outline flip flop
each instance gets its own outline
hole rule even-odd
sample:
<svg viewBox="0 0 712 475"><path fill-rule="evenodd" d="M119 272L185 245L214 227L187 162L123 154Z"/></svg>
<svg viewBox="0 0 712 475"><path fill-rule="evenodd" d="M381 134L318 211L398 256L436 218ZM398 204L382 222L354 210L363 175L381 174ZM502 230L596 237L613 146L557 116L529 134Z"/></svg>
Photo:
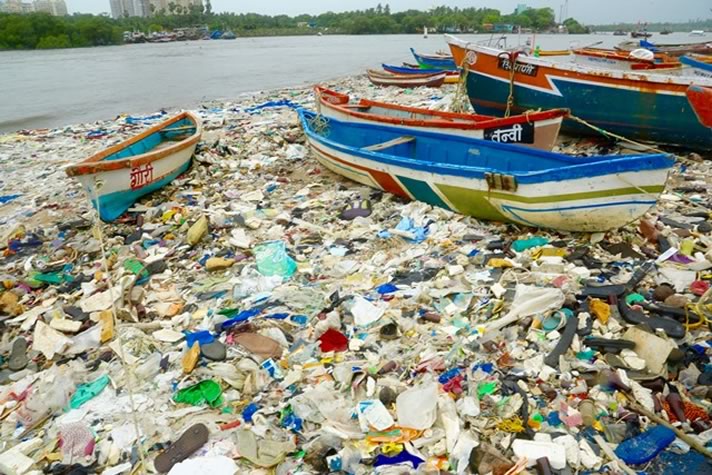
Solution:
<svg viewBox="0 0 712 475"><path fill-rule="evenodd" d="M645 324L654 330L661 329L670 337L674 339L678 339L684 337L686 333L685 328L682 323L666 317L658 316L648 316L641 311L633 309L625 303L625 299L621 299L618 303L618 308L622 317L627 323L635 325L640 324Z"/></svg>
<svg viewBox="0 0 712 475"><path fill-rule="evenodd" d="M171 446L155 458L154 466L159 473L166 473L170 471L174 465L186 459L198 450L208 441L209 435L209 429L203 424L195 424L182 434L180 438L170 445Z"/></svg>
<svg viewBox="0 0 712 475"><path fill-rule="evenodd" d="M367 217L371 215L372 211L372 206L369 200L359 200L351 204L351 207L344 210L340 213L340 218L344 220L352 220L358 217Z"/></svg>
<svg viewBox="0 0 712 475"><path fill-rule="evenodd" d="M22 337L19 337L14 340L11 352L8 361L8 366L11 371L19 371L25 368L29 362L27 354L28 345L26 339Z"/></svg>
<svg viewBox="0 0 712 475"><path fill-rule="evenodd" d="M264 359L281 357L283 350L282 346L277 341L259 334L253 333L241 333L234 336L234 341L250 352Z"/></svg>

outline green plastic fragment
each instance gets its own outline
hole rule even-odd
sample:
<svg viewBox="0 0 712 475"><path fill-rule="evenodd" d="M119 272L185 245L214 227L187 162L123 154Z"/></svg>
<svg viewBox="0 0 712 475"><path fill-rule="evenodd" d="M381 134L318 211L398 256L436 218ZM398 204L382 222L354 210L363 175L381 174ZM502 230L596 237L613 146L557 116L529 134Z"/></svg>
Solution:
<svg viewBox="0 0 712 475"><path fill-rule="evenodd" d="M589 349L585 351L581 351L576 354L576 359L584 361L588 361L592 360L595 354L595 352L594 351Z"/></svg>
<svg viewBox="0 0 712 475"><path fill-rule="evenodd" d="M487 395L493 394L496 390L496 386L497 386L496 382L483 382L478 385L477 393L478 391L478 398L481 399Z"/></svg>
<svg viewBox="0 0 712 475"><path fill-rule="evenodd" d="M645 301L645 298L640 294L636 293L632 293L632 294L627 295L625 299L627 304L629 305L633 305Z"/></svg>
<svg viewBox="0 0 712 475"><path fill-rule="evenodd" d="M95 397L103 391L110 381L108 375L104 375L92 382L79 385L75 393L70 401L70 408L76 409Z"/></svg>
<svg viewBox="0 0 712 475"><path fill-rule="evenodd" d="M535 412L534 414L530 416L531 421L532 420L540 423L544 422L545 418L538 412Z"/></svg>
<svg viewBox="0 0 712 475"><path fill-rule="evenodd" d="M514 251L519 252L529 249L543 246L549 243L549 239L542 237L533 237L533 238L514 241L511 247Z"/></svg>
<svg viewBox="0 0 712 475"><path fill-rule="evenodd" d="M211 407L219 407L222 403L222 388L218 383L212 380L204 380L194 385L179 391L174 395L173 400L178 403L182 403L197 406L207 404Z"/></svg>

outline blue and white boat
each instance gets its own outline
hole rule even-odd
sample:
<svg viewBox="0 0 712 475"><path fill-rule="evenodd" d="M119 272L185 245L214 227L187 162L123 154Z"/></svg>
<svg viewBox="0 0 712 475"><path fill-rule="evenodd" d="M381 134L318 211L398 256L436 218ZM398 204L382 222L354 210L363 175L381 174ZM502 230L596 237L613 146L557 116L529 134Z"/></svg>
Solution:
<svg viewBox="0 0 712 475"><path fill-rule="evenodd" d="M680 62L689 69L694 76L706 78L712 78L712 63L704 62L692 56L680 56Z"/></svg>
<svg viewBox="0 0 712 475"><path fill-rule="evenodd" d="M97 209L102 220L113 221L123 214L140 198L167 185L189 168L193 154L202 134L202 125L199 117L190 112L183 112L127 140L100 152L77 164L66 168L67 175L76 178L83 186L93 205Z"/></svg>
<svg viewBox="0 0 712 475"><path fill-rule="evenodd" d="M644 154L582 157L565 155L519 146L380 124L345 122L300 109L300 117L311 149L320 163L332 171L359 183L481 219L513 222L528 226L551 228L566 231L604 231L617 228L638 219L655 204L664 187L674 160L667 154Z"/></svg>
<svg viewBox="0 0 712 475"><path fill-rule="evenodd" d="M449 71L457 69L454 59L451 55L441 54L423 54L417 53L413 48L409 48L412 54L421 68L426 69L444 70Z"/></svg>

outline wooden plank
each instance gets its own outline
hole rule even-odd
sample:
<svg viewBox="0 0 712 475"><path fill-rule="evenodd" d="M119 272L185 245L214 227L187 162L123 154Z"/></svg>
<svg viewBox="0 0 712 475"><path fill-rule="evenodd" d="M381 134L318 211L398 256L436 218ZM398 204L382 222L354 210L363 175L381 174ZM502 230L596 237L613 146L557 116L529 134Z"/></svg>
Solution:
<svg viewBox="0 0 712 475"><path fill-rule="evenodd" d="M398 145L411 142L415 140L415 137L409 136L402 136L395 139L363 148L364 150L373 151L378 151L392 147Z"/></svg>

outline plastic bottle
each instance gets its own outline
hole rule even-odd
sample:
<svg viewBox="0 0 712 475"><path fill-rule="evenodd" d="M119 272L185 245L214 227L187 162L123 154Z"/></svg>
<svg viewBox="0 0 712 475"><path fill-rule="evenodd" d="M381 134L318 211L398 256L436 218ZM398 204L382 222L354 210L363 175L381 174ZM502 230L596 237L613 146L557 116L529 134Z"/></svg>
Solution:
<svg viewBox="0 0 712 475"><path fill-rule="evenodd" d="M596 420L596 411L594 402L588 399L582 401L579 405L578 409L582 416L583 422L586 427L592 427Z"/></svg>
<svg viewBox="0 0 712 475"><path fill-rule="evenodd" d="M517 240L513 243L511 247L513 251L520 252L529 249L543 246L549 243L549 240L546 238L537 236L529 239Z"/></svg>

